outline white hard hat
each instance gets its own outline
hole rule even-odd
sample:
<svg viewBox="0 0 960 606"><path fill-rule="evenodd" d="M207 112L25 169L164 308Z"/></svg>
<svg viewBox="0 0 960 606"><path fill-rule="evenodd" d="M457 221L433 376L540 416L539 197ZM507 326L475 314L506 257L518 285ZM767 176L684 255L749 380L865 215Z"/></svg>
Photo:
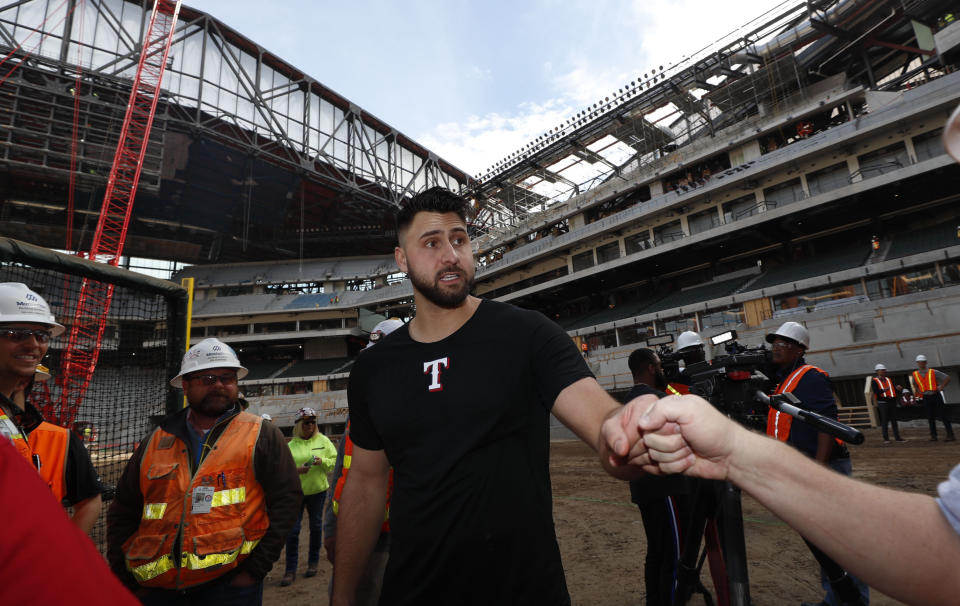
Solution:
<svg viewBox="0 0 960 606"><path fill-rule="evenodd" d="M693 331L686 331L680 334L676 342L676 351L680 351L690 347L700 346L701 347L705 345L697 333Z"/></svg>
<svg viewBox="0 0 960 606"><path fill-rule="evenodd" d="M175 387L182 387L182 377L187 374L213 368L236 368L239 380L248 375L248 370L241 365L235 351L228 345L214 338L207 338L190 348L183 357L180 372L177 376L170 380L170 384Z"/></svg>
<svg viewBox="0 0 960 606"><path fill-rule="evenodd" d="M944 128L942 136L944 148L947 152L956 162L960 162L960 106L958 106L948 120Z"/></svg>
<svg viewBox="0 0 960 606"><path fill-rule="evenodd" d="M776 332L770 333L766 335L766 341L771 344L778 337L782 337L796 342L802 345L805 350L809 348L810 339L807 329L797 322L789 321L784 323L778 328Z"/></svg>
<svg viewBox="0 0 960 606"><path fill-rule="evenodd" d="M267 413L263 413L262 415L261 413L261 418L267 421L271 421L273 420L271 415Z"/></svg>
<svg viewBox="0 0 960 606"><path fill-rule="evenodd" d="M380 322L379 322L370 333L369 340L367 347L369 347L377 343L381 339L403 325L403 321L397 318L391 318Z"/></svg>
<svg viewBox="0 0 960 606"><path fill-rule="evenodd" d="M879 364L876 364L874 369L875 371L882 370L886 370L886 366L881 363L877 363Z"/></svg>
<svg viewBox="0 0 960 606"><path fill-rule="evenodd" d="M916 356L915 361L916 362L926 362L927 360L926 356L922 354Z"/></svg>
<svg viewBox="0 0 960 606"><path fill-rule="evenodd" d="M0 283L0 323L32 323L41 324L51 327L51 336L57 336L63 333L65 328L56 322L47 302L39 295L22 283L12 282Z"/></svg>
<svg viewBox="0 0 960 606"><path fill-rule="evenodd" d="M314 409L309 407L301 407L297 412L295 416L295 422L299 421L305 418L316 418L317 415Z"/></svg>

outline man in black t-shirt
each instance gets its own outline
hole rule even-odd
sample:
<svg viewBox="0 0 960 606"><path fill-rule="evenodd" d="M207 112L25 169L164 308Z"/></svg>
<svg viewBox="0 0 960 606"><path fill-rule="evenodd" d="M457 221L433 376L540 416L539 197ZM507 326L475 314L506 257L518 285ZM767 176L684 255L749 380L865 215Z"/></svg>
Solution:
<svg viewBox="0 0 960 606"><path fill-rule="evenodd" d="M647 540L645 560L645 574L646 604L653 606L672 603L677 584L679 571L678 566L684 526L689 520L691 509L692 480L682 475L671 475L666 477L646 476L630 482L631 499L640 509ZM628 395L628 401L640 396L650 394L660 397L667 395L663 390L667 385L659 356L651 349L641 348L632 352L627 360L635 384Z"/></svg>
<svg viewBox="0 0 960 606"><path fill-rule="evenodd" d="M446 190L435 187L411 199L398 214L396 261L413 283L417 316L373 348L363 351L353 366L348 389L353 447L350 478L342 494L335 565L333 604L348 604L381 527L389 466L395 468L390 513L392 544L380 604L570 604L554 530L549 472L549 417L552 413L599 453L601 465L613 476L627 480L643 475L640 466L651 462L635 427L650 404L646 399L620 407L597 383L568 335L542 314L469 296L476 270L466 228L466 201Z"/></svg>

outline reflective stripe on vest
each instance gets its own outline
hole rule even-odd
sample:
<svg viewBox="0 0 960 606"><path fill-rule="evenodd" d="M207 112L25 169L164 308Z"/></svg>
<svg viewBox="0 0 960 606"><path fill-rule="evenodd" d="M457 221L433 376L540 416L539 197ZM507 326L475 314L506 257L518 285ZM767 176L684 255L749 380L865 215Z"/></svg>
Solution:
<svg viewBox="0 0 960 606"><path fill-rule="evenodd" d="M788 441L790 430L793 418L788 414L769 408L766 433L771 436L781 441ZM777 387L774 394L777 395L787 392L792 392L797 386L804 375L811 370L816 370L826 375L827 373L812 365L804 365L797 369L792 373L782 382Z"/></svg>
<svg viewBox="0 0 960 606"><path fill-rule="evenodd" d="M668 384L666 390L670 395L681 395L689 393L689 386L681 384Z"/></svg>
<svg viewBox="0 0 960 606"><path fill-rule="evenodd" d="M210 555L204 557L191 554L184 554L183 566L191 570L200 570L214 566L221 566L233 563L239 555L248 555L260 541L245 541L239 549L229 553ZM152 562L138 566L129 569L138 582L145 584L169 571L174 570L175 565L171 555L165 555Z"/></svg>
<svg viewBox="0 0 960 606"><path fill-rule="evenodd" d="M343 438L344 442L344 455L341 470L341 474L337 480L331 502L331 507L335 515L339 515L339 504L352 461L352 457L353 443L349 435L349 429L350 425L348 421ZM390 502L390 498L392 493L393 477L393 469L391 468L389 473L387 493L387 499L385 508L384 519L381 529L383 533L389 532L390 528L389 522Z"/></svg>
<svg viewBox="0 0 960 606"><path fill-rule="evenodd" d="M923 377L917 370L913 371L913 377L920 395L923 395L927 391L938 391L938 387L934 370L931 368L926 371L926 377Z"/></svg>
<svg viewBox="0 0 960 606"><path fill-rule="evenodd" d="M136 532L123 545L127 568L142 586L181 589L211 581L233 569L254 549L269 527L263 490L255 477L253 459L262 421L261 417L244 412L232 417L212 448L191 476L188 448L179 438L158 428L149 439L140 466L140 488L144 503L143 516ZM194 512L192 494L199 487L215 488L208 512Z"/></svg>
<svg viewBox="0 0 960 606"><path fill-rule="evenodd" d="M10 439L17 450L26 460L31 462L32 465L30 448L19 426L0 409L0 431Z"/></svg>
<svg viewBox="0 0 960 606"><path fill-rule="evenodd" d="M892 398L896 397L894 386L891 379L888 377L874 377L873 380L881 392L883 398Z"/></svg>
<svg viewBox="0 0 960 606"><path fill-rule="evenodd" d="M243 503L246 498L246 487L239 487L232 489L228 489L215 492L212 497L211 508L219 507ZM167 503L144 503L143 519L161 519L165 512Z"/></svg>

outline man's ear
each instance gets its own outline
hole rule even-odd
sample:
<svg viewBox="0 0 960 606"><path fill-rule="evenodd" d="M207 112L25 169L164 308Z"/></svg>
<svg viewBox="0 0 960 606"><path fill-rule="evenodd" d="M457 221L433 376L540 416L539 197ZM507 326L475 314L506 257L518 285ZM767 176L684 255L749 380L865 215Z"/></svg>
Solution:
<svg viewBox="0 0 960 606"><path fill-rule="evenodd" d="M394 252L395 260L400 270L405 273L408 273L408 268L405 254L403 250L400 246L396 246Z"/></svg>

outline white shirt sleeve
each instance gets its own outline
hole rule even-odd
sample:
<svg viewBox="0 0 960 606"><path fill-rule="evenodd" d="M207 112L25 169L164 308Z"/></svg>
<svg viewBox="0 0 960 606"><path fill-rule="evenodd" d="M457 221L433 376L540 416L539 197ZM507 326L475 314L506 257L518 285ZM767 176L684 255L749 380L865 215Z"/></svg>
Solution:
<svg viewBox="0 0 960 606"><path fill-rule="evenodd" d="M938 489L939 496L936 500L948 521L951 525L956 533L960 536L960 465L956 465L951 471L947 480L939 484Z"/></svg>

